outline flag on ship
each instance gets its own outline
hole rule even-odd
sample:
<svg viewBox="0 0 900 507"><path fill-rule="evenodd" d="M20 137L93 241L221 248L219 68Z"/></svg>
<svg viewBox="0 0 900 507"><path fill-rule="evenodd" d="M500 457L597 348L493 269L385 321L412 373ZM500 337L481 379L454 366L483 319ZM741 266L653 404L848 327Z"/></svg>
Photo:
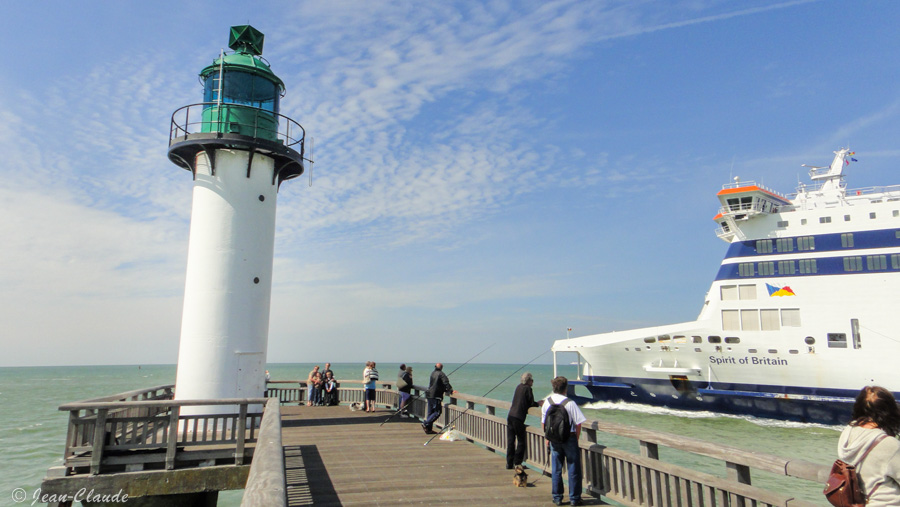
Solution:
<svg viewBox="0 0 900 507"><path fill-rule="evenodd" d="M779 287L774 286L769 284L766 284L770 297L779 296L794 296L796 295L789 286Z"/></svg>

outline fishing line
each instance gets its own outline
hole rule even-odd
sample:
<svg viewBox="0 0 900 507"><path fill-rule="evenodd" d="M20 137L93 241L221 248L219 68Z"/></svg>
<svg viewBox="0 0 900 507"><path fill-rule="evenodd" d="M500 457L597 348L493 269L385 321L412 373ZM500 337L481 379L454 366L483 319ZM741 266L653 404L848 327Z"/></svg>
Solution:
<svg viewBox="0 0 900 507"><path fill-rule="evenodd" d="M493 391L514 375L532 363L551 350L551 348L542 352L527 363L521 366L480 397L484 398ZM441 435L448 428L452 428L452 424L466 413L469 409L468 407L451 421L436 434L422 445L426 446L435 438Z"/></svg>
<svg viewBox="0 0 900 507"><path fill-rule="evenodd" d="M494 342L484 349L479 352L474 356L464 363L446 375L448 377L473 360L479 356L484 352L493 346L497 342ZM402 411L402 407L379 425L382 426L391 419ZM408 405L417 399L421 399L421 395L416 395L415 397L411 397L406 405Z"/></svg>

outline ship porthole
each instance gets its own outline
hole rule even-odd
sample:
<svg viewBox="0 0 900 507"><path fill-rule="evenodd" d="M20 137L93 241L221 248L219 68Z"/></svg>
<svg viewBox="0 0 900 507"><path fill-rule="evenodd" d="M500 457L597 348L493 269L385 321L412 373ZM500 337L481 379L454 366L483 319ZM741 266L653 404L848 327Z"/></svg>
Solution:
<svg viewBox="0 0 900 507"><path fill-rule="evenodd" d="M815 338L814 338L811 336L807 336L804 340L807 345L811 345L815 344Z"/></svg>

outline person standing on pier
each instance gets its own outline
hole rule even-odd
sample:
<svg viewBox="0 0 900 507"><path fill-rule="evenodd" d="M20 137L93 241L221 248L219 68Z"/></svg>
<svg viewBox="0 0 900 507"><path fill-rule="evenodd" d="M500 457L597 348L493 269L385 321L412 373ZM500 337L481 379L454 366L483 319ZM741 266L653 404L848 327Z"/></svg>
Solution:
<svg viewBox="0 0 900 507"><path fill-rule="evenodd" d="M892 393L883 387L875 386L868 386L863 388L857 397L852 410L852 419L840 435L837 451L839 459L856 466L867 499L866 506L891 506L900 505L900 441L896 438L900 430L900 409Z"/></svg>
<svg viewBox="0 0 900 507"><path fill-rule="evenodd" d="M443 367L442 363L436 363L435 368L431 375L428 389L426 390L427 408L428 413L427 418L423 421L422 426L426 434L433 434L433 424L440 416L442 412L442 406L443 394L448 393L453 394L458 392L453 390L448 378L442 371Z"/></svg>
<svg viewBox="0 0 900 507"><path fill-rule="evenodd" d="M521 381L515 391L507 419L507 438L508 442L507 451L507 470L523 463L527 450L526 427L525 422L528 410L539 405L534 399L532 387L534 382L531 372L526 372L521 377Z"/></svg>
<svg viewBox="0 0 900 507"><path fill-rule="evenodd" d="M400 398L399 409L401 416L406 415L406 406L411 396L412 380L405 364L401 364L398 374L397 386Z"/></svg>
<svg viewBox="0 0 900 507"><path fill-rule="evenodd" d="M363 373L365 386L365 407L367 412L375 412L376 385L376 381L379 380L379 375L376 368L376 363L373 361L368 361Z"/></svg>
<svg viewBox="0 0 900 507"><path fill-rule="evenodd" d="M323 379L327 378L328 373L331 372L333 377L334 373L331 369L331 363L326 363L325 365L325 369L321 372L323 377Z"/></svg>
<svg viewBox="0 0 900 507"><path fill-rule="evenodd" d="M312 406L314 401L315 395L315 379L320 367L317 364L309 374L307 381L308 392L307 393L307 406Z"/></svg>
<svg viewBox="0 0 900 507"><path fill-rule="evenodd" d="M546 424L549 424L548 413L552 408L564 409L568 416L570 433L560 442L547 441L551 454L552 492L554 505L562 505L564 490L562 475L562 467L568 463L567 471L568 475L570 506L583 505L581 497L582 487L581 455L578 443L582 424L587 420L575 403L566 397L568 385L566 377L558 376L551 381L553 393L543 402L541 423L546 435Z"/></svg>

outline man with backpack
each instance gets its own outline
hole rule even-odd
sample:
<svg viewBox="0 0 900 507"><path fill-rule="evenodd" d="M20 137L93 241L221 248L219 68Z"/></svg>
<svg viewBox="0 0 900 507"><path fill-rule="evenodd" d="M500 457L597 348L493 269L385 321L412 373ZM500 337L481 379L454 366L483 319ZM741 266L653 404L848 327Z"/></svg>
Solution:
<svg viewBox="0 0 900 507"><path fill-rule="evenodd" d="M582 485L581 456L578 444L582 424L587 420L575 403L566 397L568 384L566 377L559 376L553 379L551 383L553 392L542 405L542 424L551 454L552 492L554 505L562 505L564 489L562 477L562 467L567 464L570 506L583 505L581 497Z"/></svg>

